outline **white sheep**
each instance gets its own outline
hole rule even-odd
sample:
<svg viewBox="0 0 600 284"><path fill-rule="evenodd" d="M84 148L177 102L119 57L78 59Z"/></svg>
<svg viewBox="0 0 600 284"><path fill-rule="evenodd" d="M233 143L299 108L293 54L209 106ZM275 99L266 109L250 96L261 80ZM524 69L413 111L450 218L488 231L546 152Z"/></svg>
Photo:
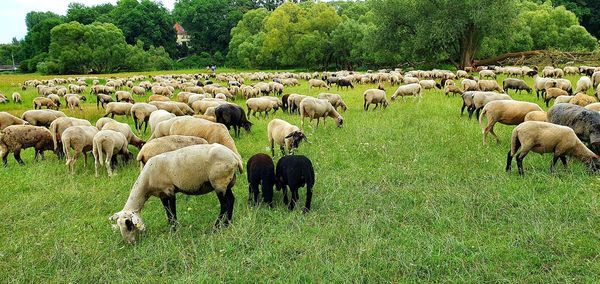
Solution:
<svg viewBox="0 0 600 284"><path fill-rule="evenodd" d="M26 121L30 124L36 126L42 126L49 127L52 122L56 119L60 117L64 117L66 116L63 112L54 110L29 110L24 112L21 116L22 119Z"/></svg>
<svg viewBox="0 0 600 284"><path fill-rule="evenodd" d="M342 128L343 122L343 118L335 109L328 100L315 98L311 97L308 97L303 99L300 103L299 109L301 121L301 128L305 127L304 126L304 118L309 116L309 123L311 123L313 119L317 119L317 128L319 123L319 119L323 117L324 125L327 117L330 117L334 119L337 126Z"/></svg>
<svg viewBox="0 0 600 284"><path fill-rule="evenodd" d="M173 114L164 110L156 110L151 113L148 122L150 125L151 131L149 132L153 133L156 127L160 122L168 120L176 116Z"/></svg>
<svg viewBox="0 0 600 284"><path fill-rule="evenodd" d="M92 151L93 145L93 139L98 130L95 126L71 126L66 129L63 133L61 138L63 147L64 154L66 159L66 164L72 174L74 171L74 166L79 155L82 154L84 155L84 165L87 165L87 152ZM69 149L74 149L74 152L72 156L69 154Z"/></svg>
<svg viewBox="0 0 600 284"><path fill-rule="evenodd" d="M574 98L574 96L570 96L562 95L556 98L553 105L555 105L563 103L569 103L572 98Z"/></svg>
<svg viewBox="0 0 600 284"><path fill-rule="evenodd" d="M321 99L325 99L329 101L334 107L336 109L341 108L344 112L347 110L347 106L344 102L342 98L339 94L325 93L321 93L317 95L317 98Z"/></svg>
<svg viewBox="0 0 600 284"><path fill-rule="evenodd" d="M0 112L0 130L2 130L9 126L14 125L22 125L29 124L28 122L11 114L7 112Z"/></svg>
<svg viewBox="0 0 600 284"><path fill-rule="evenodd" d="M250 98L246 101L247 111L247 115L248 119L252 115L257 118L256 113L264 113L264 117L268 117L269 111L274 110L273 113L274 115L279 107L279 104L277 100L273 100L263 97L257 98Z"/></svg>
<svg viewBox="0 0 600 284"><path fill-rule="evenodd" d="M122 115L129 116L131 112L131 108L133 107L133 104L126 102L111 102L106 105L106 111L104 117L106 117L110 115L113 120L115 115Z"/></svg>
<svg viewBox="0 0 600 284"><path fill-rule="evenodd" d="M282 155L286 155L286 152L293 155L293 151L298 148L299 145L302 140L308 142L307 138L303 132L298 127L280 119L274 119L269 122L267 130L268 134L268 139L272 154L273 158L275 156L274 147L275 143L279 144Z"/></svg>
<svg viewBox="0 0 600 284"><path fill-rule="evenodd" d="M512 166L512 158L516 156L517 163L519 174L523 176L523 167L522 162L526 155L531 151L538 153L554 153L550 170L554 171L556 163L559 158L564 166L568 166L566 156L571 156L576 158L591 166L599 157L585 146L577 136L572 128L547 122L532 121L528 121L520 124L513 130L511 148L507 155L507 159L506 172L510 171Z"/></svg>
<svg viewBox="0 0 600 284"><path fill-rule="evenodd" d="M167 152L179 149L185 147L193 145L202 144L206 144L208 143L205 139L192 136L172 135L154 139L145 144L140 150L138 154L136 159L140 162L140 169L142 169L149 159L157 155Z"/></svg>
<svg viewBox="0 0 600 284"><path fill-rule="evenodd" d="M133 244L137 241L139 232L144 231L145 227L140 213L145 203L150 196L160 197L168 217L168 221L171 226L176 226L176 202L175 193L180 192L193 195L205 194L215 190L221 205L221 209L215 227L227 226L232 218L234 201L235 199L232 190L236 180L236 172L243 173L243 164L240 157L224 146L217 144L204 144L191 146L158 155L150 159L138 177L132 188L131 192L123 210L113 215L108 219L116 222L125 241Z"/></svg>
<svg viewBox="0 0 600 284"><path fill-rule="evenodd" d="M16 103L22 103L22 99L21 94L17 92L13 92L12 97L13 102Z"/></svg>
<svg viewBox="0 0 600 284"><path fill-rule="evenodd" d="M480 80L476 83L478 84L478 89L481 91L493 91L504 92L496 80Z"/></svg>
<svg viewBox="0 0 600 284"><path fill-rule="evenodd" d="M375 108L372 110L374 110L380 105L382 105L383 109L387 108L388 104L386 94L384 90L376 89L367 89L363 94L363 98L364 102L363 105L363 109L367 112L370 105L371 104L375 104Z"/></svg>
<svg viewBox="0 0 600 284"><path fill-rule="evenodd" d="M413 101L417 99L420 101L422 100L422 93L423 89L420 84L416 83L412 83L407 85L399 86L398 88L391 97L392 102L393 101L397 98L395 97L401 96L404 102L407 96L414 96Z"/></svg>
<svg viewBox="0 0 600 284"><path fill-rule="evenodd" d="M109 178L113 176L112 164L116 164L116 155L113 160L113 155L121 154L124 158L125 161L131 159L131 155L128 149L128 142L126 137L122 133L111 130L101 130L93 137L93 154L95 161L95 176L99 178L99 168L104 165L106 166Z"/></svg>
<svg viewBox="0 0 600 284"><path fill-rule="evenodd" d="M575 93L587 93L589 89L593 89L592 84L592 82L589 77L585 76L582 76L578 81L576 85L576 89Z"/></svg>
<svg viewBox="0 0 600 284"><path fill-rule="evenodd" d="M326 82L322 80L316 79L311 79L308 81L309 85L309 90L316 87L320 89L321 88L325 88L328 90L330 89Z"/></svg>
<svg viewBox="0 0 600 284"><path fill-rule="evenodd" d="M490 133L495 137L498 144L500 140L494 131L494 125L498 122L507 125L517 125L523 122L527 113L534 111L543 111L536 103L510 100L497 100L487 103L484 107L479 118L479 122L482 129L483 139L483 145L487 144L486 138L488 133ZM483 121L484 115L488 120L487 126L484 126Z"/></svg>

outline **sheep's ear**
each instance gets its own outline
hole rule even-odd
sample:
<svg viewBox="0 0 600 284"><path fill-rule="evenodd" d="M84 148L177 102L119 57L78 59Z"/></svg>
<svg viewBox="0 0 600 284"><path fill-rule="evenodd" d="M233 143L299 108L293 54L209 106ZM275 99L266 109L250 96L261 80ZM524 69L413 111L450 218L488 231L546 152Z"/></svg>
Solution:
<svg viewBox="0 0 600 284"><path fill-rule="evenodd" d="M114 214L110 217L109 218L110 221L114 221L118 219L121 212L118 212Z"/></svg>
<svg viewBox="0 0 600 284"><path fill-rule="evenodd" d="M291 138L293 136L295 136L293 135L297 132L293 132L291 133L284 138L286 139Z"/></svg>

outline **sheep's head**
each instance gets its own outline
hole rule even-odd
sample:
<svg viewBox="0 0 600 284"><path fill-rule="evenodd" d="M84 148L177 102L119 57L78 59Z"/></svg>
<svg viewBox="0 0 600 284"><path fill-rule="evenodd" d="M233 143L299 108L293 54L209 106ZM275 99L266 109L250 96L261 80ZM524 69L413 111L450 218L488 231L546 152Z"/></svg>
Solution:
<svg viewBox="0 0 600 284"><path fill-rule="evenodd" d="M291 139L291 148L293 149L298 148L299 145L302 140L304 140L308 142L307 138L303 132L299 131L294 131L285 137L285 139Z"/></svg>
<svg viewBox="0 0 600 284"><path fill-rule="evenodd" d="M384 109L388 107L387 106L390 104L386 101L388 100L383 100L382 103L382 105Z"/></svg>
<svg viewBox="0 0 600 284"><path fill-rule="evenodd" d="M88 99L84 96L80 96L80 98L82 101L86 101Z"/></svg>
<svg viewBox="0 0 600 284"><path fill-rule="evenodd" d="M254 125L249 121L245 121L247 122L242 122L242 126L247 133L250 133L252 125Z"/></svg>
<svg viewBox="0 0 600 284"><path fill-rule="evenodd" d="M337 127L341 128L343 125L343 118L342 116L338 116L336 120L336 123Z"/></svg>
<svg viewBox="0 0 600 284"><path fill-rule="evenodd" d="M112 227L118 228L122 236L125 241L131 244L136 243L139 233L145 231L145 226L138 212L128 211L121 211L116 213L109 218L110 221L115 221L118 223Z"/></svg>

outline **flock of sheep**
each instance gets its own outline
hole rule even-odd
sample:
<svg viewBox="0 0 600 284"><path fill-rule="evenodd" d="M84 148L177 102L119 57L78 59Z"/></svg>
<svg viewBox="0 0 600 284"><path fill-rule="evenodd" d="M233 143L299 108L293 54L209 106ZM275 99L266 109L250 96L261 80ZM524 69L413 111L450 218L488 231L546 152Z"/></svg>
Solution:
<svg viewBox="0 0 600 284"><path fill-rule="evenodd" d="M142 75L107 80L103 86L97 78L57 78L49 80L28 80L22 84L22 89L35 88L39 96L32 101L34 109L25 111L20 118L0 111L0 154L6 167L8 154L12 152L17 162L23 164L20 154L21 149L35 148L35 160L47 150L54 151L60 159L64 158L69 171L74 172L77 159L83 154L87 164L87 153L91 151L95 162L95 176L103 166L111 177L120 156L123 163L134 158L128 147L132 145L139 149L137 157L141 170L123 210L111 216L126 242L134 243L145 226L140 213L150 195L161 198L170 226L176 226L176 193L199 195L215 191L221 206L215 228L225 226L231 221L235 199L232 190L238 172L243 172L243 162L232 136L239 137L241 128L250 133L252 125L249 119L259 114L266 118L279 110L300 115L300 127L281 119L272 119L266 127L271 156L275 157L275 144L279 145L283 157L275 164L270 156L260 153L253 156L246 163L250 202L257 205L261 189L263 201L272 207L273 187L283 191L284 202L292 211L299 198L298 189L305 186L307 191L303 213L310 211L315 175L310 158L293 154L303 141L310 143L303 130L306 118L324 122L330 117L339 128L345 123L342 114L349 108L338 93L321 93L316 97L284 92L285 86L298 86L303 79L310 89L353 88L358 84L373 84L378 87L363 92L363 109L367 112L371 104L384 109L389 105L385 84L397 89L391 94L391 100L409 97L421 101L426 90L443 89L446 96L460 94L463 102L461 114L467 109L470 117L476 112L482 129L484 145L488 133L498 138L494 131L494 124L519 125L513 131L511 148L508 152L506 170L510 171L512 158L516 157L519 173L523 174L522 161L528 152L553 153L552 169L559 158L566 165L566 156L578 158L595 170L598 159L596 146L600 145L600 103L596 102L600 88L600 68L586 67L544 68L540 78L537 68L492 66L479 69L453 72L445 70L418 71L384 70L365 72L282 73L196 74L161 75L148 77ZM67 116L59 110L63 101L69 109L83 111L82 104L87 92L96 99L96 109L104 108L105 115L92 125L91 121ZM555 105L546 113L535 103L512 100L508 90L535 92L548 104L553 98ZM566 74L584 74L573 90L570 81L561 78ZM125 115L134 119L134 130L128 124L116 121L113 117ZM146 132L149 124L151 135L149 141L143 141L135 133ZM515 77L505 79L501 87L496 80L497 73ZM534 78L534 86L530 87L519 77L530 76ZM21 95L16 92L11 96L14 103L22 103ZM232 102L240 97L245 99L245 108ZM9 102L8 98L0 93L0 103ZM287 198L287 187L291 193L291 199ZM588 95L591 90L596 97Z"/></svg>

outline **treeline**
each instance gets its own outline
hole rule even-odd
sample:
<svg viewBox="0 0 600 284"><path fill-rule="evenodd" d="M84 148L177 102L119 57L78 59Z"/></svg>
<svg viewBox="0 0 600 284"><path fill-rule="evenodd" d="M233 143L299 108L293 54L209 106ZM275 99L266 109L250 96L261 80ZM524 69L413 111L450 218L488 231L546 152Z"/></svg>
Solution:
<svg viewBox="0 0 600 284"><path fill-rule="evenodd" d="M457 67L469 66L475 60L510 52L543 49L566 51L591 51L597 49L598 41L588 30L598 34L598 29L587 29L579 24L578 14L584 26L595 27L600 23L600 14L592 12L600 1L584 0L556 0L556 2L535 0L439 0L432 1L394 0L377 0L317 3L310 1L298 3L279 0L178 0L171 13L161 3L148 0L119 0L116 5L106 4L87 6L77 3L70 3L66 16L47 12L30 12L26 18L28 32L24 39L0 46L0 64L11 64L13 57L23 72L61 73L100 73L157 69L198 68L213 64L250 68L274 68L343 69L394 67L404 63L415 66L451 64ZM176 45L175 21L185 28L191 40L188 45Z"/></svg>

